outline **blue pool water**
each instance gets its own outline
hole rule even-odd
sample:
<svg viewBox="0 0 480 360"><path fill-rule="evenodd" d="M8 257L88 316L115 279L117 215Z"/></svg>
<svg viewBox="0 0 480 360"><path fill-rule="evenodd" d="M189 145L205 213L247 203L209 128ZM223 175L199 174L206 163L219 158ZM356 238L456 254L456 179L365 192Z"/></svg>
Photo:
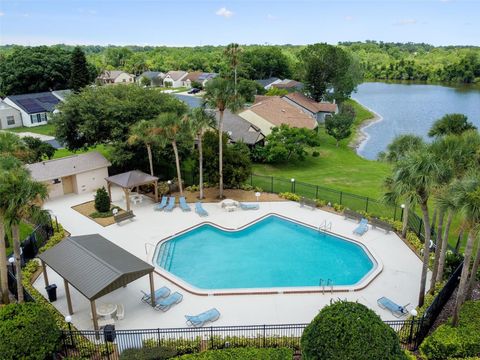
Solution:
<svg viewBox="0 0 480 360"><path fill-rule="evenodd" d="M240 231L228 232L206 224L179 235L165 242L157 249L155 262L161 267L194 286L201 289L257 288L318 286L320 279L331 279L335 285L352 285L358 283L375 265L362 247L354 243L275 216L270 216Z"/></svg>

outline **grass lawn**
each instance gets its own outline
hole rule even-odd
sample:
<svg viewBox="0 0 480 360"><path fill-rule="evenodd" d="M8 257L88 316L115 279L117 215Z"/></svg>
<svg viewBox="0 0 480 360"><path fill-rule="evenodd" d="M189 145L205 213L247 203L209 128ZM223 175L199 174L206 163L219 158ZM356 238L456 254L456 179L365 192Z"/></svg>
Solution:
<svg viewBox="0 0 480 360"><path fill-rule="evenodd" d="M354 150L348 147L351 138L341 141L338 148L334 139L326 134L322 126L318 132L322 143L318 148L312 149L321 152L319 157L309 156L305 161L279 165L255 164L253 168L254 174L267 175L288 179L293 178L300 181L366 196L373 198L379 198L383 192L382 182L389 173L391 168L390 164L367 160L357 155ZM355 122L356 127L364 121L370 118L374 115L354 101L350 100L351 105L355 107L357 115Z"/></svg>
<svg viewBox="0 0 480 360"><path fill-rule="evenodd" d="M85 150L81 150L74 152L71 151L66 149L58 149L55 153L53 157L53 159L61 158L77 154L81 154L93 151L98 151L108 159L109 158L109 154L110 148L106 145L98 145Z"/></svg>
<svg viewBox="0 0 480 360"><path fill-rule="evenodd" d="M22 241L29 235L30 235L33 230L32 226L31 225L21 221L20 226L20 240ZM7 233L8 243L9 247L8 245L6 249L6 254L8 255L12 253L13 251L11 236L11 235L8 231Z"/></svg>
<svg viewBox="0 0 480 360"><path fill-rule="evenodd" d="M8 131L15 132L15 133L24 132L30 132L39 134L43 135L54 136L55 130L54 124L49 124L33 127L21 127L8 129Z"/></svg>

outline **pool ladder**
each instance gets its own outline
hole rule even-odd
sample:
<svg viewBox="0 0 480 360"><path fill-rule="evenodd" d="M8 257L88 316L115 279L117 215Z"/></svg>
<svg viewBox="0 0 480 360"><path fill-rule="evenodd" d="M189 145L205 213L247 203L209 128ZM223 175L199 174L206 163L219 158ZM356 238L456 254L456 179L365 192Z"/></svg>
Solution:
<svg viewBox="0 0 480 360"><path fill-rule="evenodd" d="M332 227L332 222L327 222L327 220L324 220L320 225L318 228L318 231L331 231Z"/></svg>
<svg viewBox="0 0 480 360"><path fill-rule="evenodd" d="M322 278L320 278L319 283L319 285L322 289L322 294L325 294L325 287L331 286L330 287L330 291L332 295L333 293L333 280L331 279L327 279L326 284Z"/></svg>

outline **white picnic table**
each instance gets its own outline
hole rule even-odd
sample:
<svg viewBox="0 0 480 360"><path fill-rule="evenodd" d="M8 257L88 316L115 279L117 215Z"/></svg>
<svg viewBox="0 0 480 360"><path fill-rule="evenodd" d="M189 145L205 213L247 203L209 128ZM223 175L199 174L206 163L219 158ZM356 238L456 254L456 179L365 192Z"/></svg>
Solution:
<svg viewBox="0 0 480 360"><path fill-rule="evenodd" d="M97 314L102 317L111 317L116 313L117 309L117 304L109 303L101 303L97 305L96 310Z"/></svg>

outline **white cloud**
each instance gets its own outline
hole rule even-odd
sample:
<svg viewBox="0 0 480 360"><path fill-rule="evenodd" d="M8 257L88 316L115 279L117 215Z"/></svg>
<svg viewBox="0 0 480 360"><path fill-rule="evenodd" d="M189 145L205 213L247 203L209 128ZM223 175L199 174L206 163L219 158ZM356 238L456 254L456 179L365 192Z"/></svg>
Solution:
<svg viewBox="0 0 480 360"><path fill-rule="evenodd" d="M348 15L344 17L344 20L349 21L351 21L355 18L352 17L354 16Z"/></svg>
<svg viewBox="0 0 480 360"><path fill-rule="evenodd" d="M394 23L394 25L400 26L404 26L413 25L417 24L417 20L415 19L403 19Z"/></svg>
<svg viewBox="0 0 480 360"><path fill-rule="evenodd" d="M216 11L216 15L221 16L226 18L230 18L234 13L226 8L224 7L223 7Z"/></svg>
<svg viewBox="0 0 480 360"><path fill-rule="evenodd" d="M0 17L6 15L2 12L0 12Z"/></svg>
<svg viewBox="0 0 480 360"><path fill-rule="evenodd" d="M278 17L274 15L270 14L268 14L267 17L268 20L274 20L278 19Z"/></svg>

